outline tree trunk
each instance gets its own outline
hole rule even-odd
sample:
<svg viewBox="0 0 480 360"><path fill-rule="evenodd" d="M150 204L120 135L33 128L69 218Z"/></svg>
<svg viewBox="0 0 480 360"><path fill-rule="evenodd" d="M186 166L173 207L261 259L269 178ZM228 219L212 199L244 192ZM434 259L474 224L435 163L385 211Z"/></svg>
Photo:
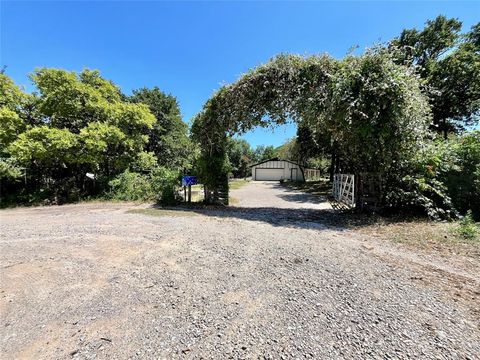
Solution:
<svg viewBox="0 0 480 360"><path fill-rule="evenodd" d="M336 156L335 151L333 148L331 155L331 162L329 170L330 176L330 182L333 182L335 170Z"/></svg>
<svg viewBox="0 0 480 360"><path fill-rule="evenodd" d="M335 158L335 173L339 173L340 171L340 157L338 152L337 151Z"/></svg>

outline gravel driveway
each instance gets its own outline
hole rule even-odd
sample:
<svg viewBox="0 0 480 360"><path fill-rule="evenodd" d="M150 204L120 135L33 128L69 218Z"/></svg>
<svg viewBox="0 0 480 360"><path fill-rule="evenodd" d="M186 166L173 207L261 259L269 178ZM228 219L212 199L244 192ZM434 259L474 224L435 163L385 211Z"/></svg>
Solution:
<svg viewBox="0 0 480 360"><path fill-rule="evenodd" d="M232 196L238 199L238 204L234 204L239 207L247 207L256 208L269 207L275 209L300 209L323 210L332 209L326 198L318 197L302 192L289 189L278 182L265 182L255 181L239 189L232 191Z"/></svg>
<svg viewBox="0 0 480 360"><path fill-rule="evenodd" d="M105 203L7 210L0 211L0 350L2 359L102 358L219 358L311 358L386 359L390 358L455 359L478 359L480 352L480 289L476 271L457 265L459 258L433 259L378 239L361 236L352 231L322 223L322 216L333 216L328 204L279 187L274 183L253 183L231 193L239 200L238 208L186 211L143 210L147 205Z"/></svg>

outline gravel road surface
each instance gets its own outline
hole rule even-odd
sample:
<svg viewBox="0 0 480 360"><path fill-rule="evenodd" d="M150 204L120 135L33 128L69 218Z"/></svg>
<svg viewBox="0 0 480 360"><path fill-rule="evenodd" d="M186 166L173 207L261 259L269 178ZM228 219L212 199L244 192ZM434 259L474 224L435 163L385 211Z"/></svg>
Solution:
<svg viewBox="0 0 480 360"><path fill-rule="evenodd" d="M477 264L458 257L440 258L412 251L384 240L366 236L322 220L335 216L327 203L273 183L252 183L231 193L239 201L238 206L224 209L200 209L193 211L160 211L149 209L150 215L142 212L148 205L101 203L0 210L0 358L5 359L98 359L225 358L408 359L480 359L480 284Z"/></svg>
<svg viewBox="0 0 480 360"><path fill-rule="evenodd" d="M255 181L232 192L232 196L239 200L235 206L256 209L261 208L284 209L296 209L319 210L331 210L332 208L326 198L322 197L317 197L303 192L292 190L276 182L263 182Z"/></svg>

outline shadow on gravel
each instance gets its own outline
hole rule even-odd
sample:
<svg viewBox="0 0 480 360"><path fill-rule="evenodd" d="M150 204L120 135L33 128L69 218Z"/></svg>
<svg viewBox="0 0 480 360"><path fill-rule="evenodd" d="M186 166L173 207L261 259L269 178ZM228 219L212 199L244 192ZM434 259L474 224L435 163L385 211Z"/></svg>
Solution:
<svg viewBox="0 0 480 360"><path fill-rule="evenodd" d="M252 207L220 206L211 206L195 204L167 208L163 207L157 208L165 212L171 211L178 212L182 211L195 213L206 216L222 218L235 218L249 221L264 222L274 226L285 227L293 227L309 229L326 229L342 231L364 226L368 226L376 223L380 220L378 216L372 216L350 212L340 212L328 209L300 209L265 207Z"/></svg>
<svg viewBox="0 0 480 360"><path fill-rule="evenodd" d="M327 198L325 197L314 197L308 194L300 193L296 194L281 194L277 195L278 197L283 199L284 200L289 202L304 203L309 203L318 204L322 203L327 202Z"/></svg>
<svg viewBox="0 0 480 360"><path fill-rule="evenodd" d="M288 189L292 190L297 191L297 193L283 194L277 194L276 196L288 202L311 204L318 204L328 202L329 192L326 192L318 183L311 183L313 182L306 183L288 182L286 183L273 185L273 188L278 189ZM308 184L311 187L307 187ZM311 186L313 184L316 186Z"/></svg>
<svg viewBox="0 0 480 360"><path fill-rule="evenodd" d="M408 217L403 216L387 217L374 214L359 213L332 202L333 209L322 209L308 208L308 203L320 204L329 201L328 196L330 187L324 180L319 182L274 184L273 188L289 189L299 191L298 193L274 194L288 202L305 204L305 208L255 207L235 206L207 205L199 203L183 204L172 207L166 207L154 206L155 211L162 212L157 216L179 216L183 211L186 215L197 214L211 217L224 218L235 218L243 220L266 223L280 227L292 227L308 229L344 231L368 226L408 221Z"/></svg>

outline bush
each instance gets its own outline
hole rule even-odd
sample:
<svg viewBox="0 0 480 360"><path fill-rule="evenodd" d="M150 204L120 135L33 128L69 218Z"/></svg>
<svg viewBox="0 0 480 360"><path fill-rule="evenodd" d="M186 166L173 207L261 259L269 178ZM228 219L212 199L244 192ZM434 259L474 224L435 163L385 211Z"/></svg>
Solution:
<svg viewBox="0 0 480 360"><path fill-rule="evenodd" d="M473 220L480 220L480 131L474 131L458 137L447 140L434 141L424 146L422 150L401 169L399 169L398 174L406 174L399 179L395 176L389 181L386 201L390 206L423 212L433 219L450 219L455 218L460 214L465 215L470 208Z"/></svg>
<svg viewBox="0 0 480 360"><path fill-rule="evenodd" d="M452 150L456 166L451 168L451 170L445 174L444 180L455 207L461 214L466 214L470 209L474 220L480 221L480 129L466 134L458 138L454 139L448 141Z"/></svg>
<svg viewBox="0 0 480 360"><path fill-rule="evenodd" d="M470 240L474 240L476 237L478 232L478 228L476 224L473 219L472 212L473 211L469 210L459 223L459 226L457 230L458 234L464 238L465 239Z"/></svg>
<svg viewBox="0 0 480 360"><path fill-rule="evenodd" d="M177 172L161 167L154 167L149 174L141 174L127 170L118 176L113 180L108 183L111 188L111 197L114 199L132 201L148 201L155 200L164 204L172 204L177 201L176 188L178 184L179 176Z"/></svg>
<svg viewBox="0 0 480 360"><path fill-rule="evenodd" d="M395 208L422 213L435 220L446 219L454 219L458 215L448 191L448 187L445 183L445 176L458 168L457 162L450 146L443 141L431 143L425 146L395 174L387 181L386 203L390 206Z"/></svg>
<svg viewBox="0 0 480 360"><path fill-rule="evenodd" d="M111 189L111 195L113 199L132 201L147 200L152 200L155 198L151 183L147 176L127 170L126 171L117 176L115 179L109 182Z"/></svg>
<svg viewBox="0 0 480 360"><path fill-rule="evenodd" d="M174 204L178 200L178 196L176 191L176 187L179 182L179 173L175 171L170 170L163 167L157 167L151 172L150 176L150 180L152 187L153 191L155 192L157 201L158 201L164 204Z"/></svg>
<svg viewBox="0 0 480 360"><path fill-rule="evenodd" d="M433 178L425 177L419 174L414 175L409 175L405 176L398 181L394 181L395 186L390 185L386 195L386 204L390 207L403 210L410 212L417 212L426 215L430 218L436 220L440 220L445 219L450 220L457 217L457 213L447 192L446 186L441 182Z"/></svg>

